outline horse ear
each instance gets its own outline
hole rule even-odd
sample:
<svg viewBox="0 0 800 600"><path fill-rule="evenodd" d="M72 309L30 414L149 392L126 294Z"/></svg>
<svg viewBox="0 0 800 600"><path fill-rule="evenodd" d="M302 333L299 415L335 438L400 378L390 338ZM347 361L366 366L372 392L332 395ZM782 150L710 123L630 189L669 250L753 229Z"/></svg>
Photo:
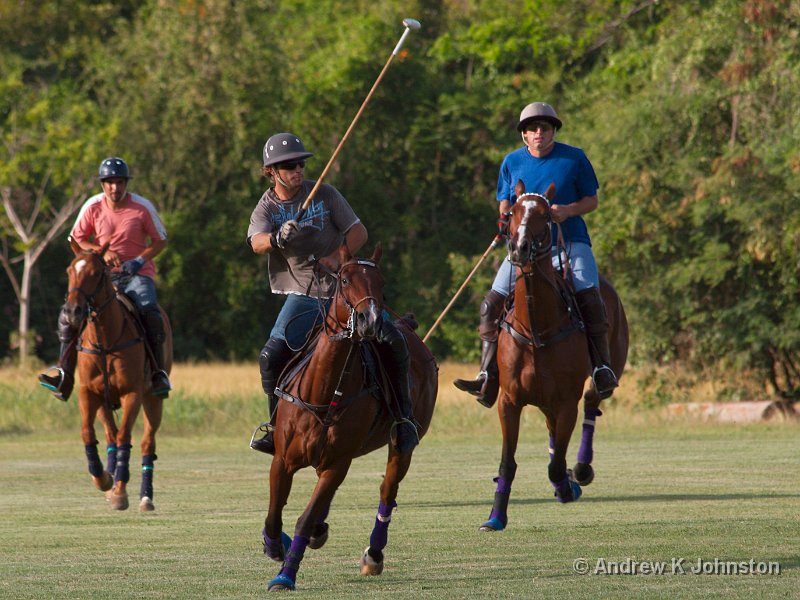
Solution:
<svg viewBox="0 0 800 600"><path fill-rule="evenodd" d="M108 249L110 242L106 242L102 247L99 252L99 256L103 256Z"/></svg>
<svg viewBox="0 0 800 600"><path fill-rule="evenodd" d="M70 246L73 252L76 256L82 252L81 248L70 235L69 242L70 240Z"/></svg>
<svg viewBox="0 0 800 600"><path fill-rule="evenodd" d="M524 183L520 178L517 183L515 187L515 194L517 198L518 198L523 195L526 191Z"/></svg>
<svg viewBox="0 0 800 600"><path fill-rule="evenodd" d="M377 264L380 260L382 256L382 247L380 242L378 242L375 247L372 255L371 260Z"/></svg>
<svg viewBox="0 0 800 600"><path fill-rule="evenodd" d="M552 200L555 194L556 189L555 187L555 183L551 182L544 195L548 200Z"/></svg>
<svg viewBox="0 0 800 600"><path fill-rule="evenodd" d="M345 263L349 261L352 257L346 242L345 242L340 245L339 250L339 259L340 265Z"/></svg>
<svg viewBox="0 0 800 600"><path fill-rule="evenodd" d="M337 265L335 261L327 257L318 259L318 263L330 272L335 273L338 271L339 265Z"/></svg>

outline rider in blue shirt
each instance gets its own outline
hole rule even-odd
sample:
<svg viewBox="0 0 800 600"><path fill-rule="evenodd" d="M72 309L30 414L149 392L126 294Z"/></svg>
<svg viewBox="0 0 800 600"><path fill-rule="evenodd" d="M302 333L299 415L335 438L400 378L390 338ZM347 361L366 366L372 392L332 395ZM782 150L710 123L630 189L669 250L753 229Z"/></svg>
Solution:
<svg viewBox="0 0 800 600"><path fill-rule="evenodd" d="M594 170L582 149L555 141L555 134L563 125L551 105L536 101L522 110L517 128L526 145L506 155L501 165L497 186L500 234L506 234L509 208L517 201L514 190L518 180L522 180L527 191L542 193L554 182L556 191L551 208L553 224L553 264L558 267L556 224L560 224L570 264L578 305L587 330L595 386L601 398L608 398L619 383L611 368L607 335L608 321L604 304L599 289L599 277L587 227L582 216L596 209L598 205L597 191L599 186ZM499 269L492 286L481 305L479 330L482 343L481 371L474 380L457 379L454 384L460 389L475 395L481 404L490 408L496 400L499 389L497 362L498 321L502 314L505 300L514 287L516 270L506 257Z"/></svg>

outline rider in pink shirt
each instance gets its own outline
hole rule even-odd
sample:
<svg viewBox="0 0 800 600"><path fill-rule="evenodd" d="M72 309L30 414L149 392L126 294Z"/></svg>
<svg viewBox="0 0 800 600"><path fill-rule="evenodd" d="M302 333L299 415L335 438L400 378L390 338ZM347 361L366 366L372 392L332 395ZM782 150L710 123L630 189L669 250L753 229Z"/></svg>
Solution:
<svg viewBox="0 0 800 600"><path fill-rule="evenodd" d="M111 157L101 163L99 174L103 192L88 199L81 209L70 236L84 251L100 251L105 243L110 245L102 257L111 269L111 278L116 287L133 300L139 310L155 365L150 393L157 396L167 396L171 387L165 368L163 346L165 335L163 320L158 306L154 278L156 271L153 259L167 246L167 233L155 208L149 200L127 191L127 184L130 177L127 164L121 158ZM40 384L50 390L60 399L67 400L74 386L74 372L77 360L77 331L72 328L62 309L59 319L59 338L61 342L61 351L58 365L39 375Z"/></svg>

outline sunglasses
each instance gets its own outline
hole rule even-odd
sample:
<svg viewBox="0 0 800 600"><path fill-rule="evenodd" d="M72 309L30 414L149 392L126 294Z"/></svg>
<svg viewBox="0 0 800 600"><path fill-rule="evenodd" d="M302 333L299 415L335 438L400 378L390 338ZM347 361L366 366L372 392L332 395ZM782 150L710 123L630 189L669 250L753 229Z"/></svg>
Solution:
<svg viewBox="0 0 800 600"><path fill-rule="evenodd" d="M277 164L275 166L277 169L282 170L292 171L298 167L305 168L306 160L300 160L298 161L294 161Z"/></svg>
<svg viewBox="0 0 800 600"><path fill-rule="evenodd" d="M530 131L534 132L538 130L545 132L553 131L554 127L551 123L543 121L533 121L528 123L524 127L524 131Z"/></svg>

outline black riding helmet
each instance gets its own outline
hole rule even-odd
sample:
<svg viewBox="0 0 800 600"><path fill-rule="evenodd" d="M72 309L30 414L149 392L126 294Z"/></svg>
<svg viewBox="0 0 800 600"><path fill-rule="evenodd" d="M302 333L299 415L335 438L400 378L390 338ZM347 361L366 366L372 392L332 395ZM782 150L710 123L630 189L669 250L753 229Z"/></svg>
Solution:
<svg viewBox="0 0 800 600"><path fill-rule="evenodd" d="M295 160L301 160L314 155L307 151L299 137L291 133L280 133L272 136L267 140L263 150L263 166L268 166L290 161Z"/></svg>
<svg viewBox="0 0 800 600"><path fill-rule="evenodd" d="M98 178L102 181L111 178L123 178L128 179L132 178L129 174L129 167L123 159L116 157L110 157L103 160L100 164Z"/></svg>

